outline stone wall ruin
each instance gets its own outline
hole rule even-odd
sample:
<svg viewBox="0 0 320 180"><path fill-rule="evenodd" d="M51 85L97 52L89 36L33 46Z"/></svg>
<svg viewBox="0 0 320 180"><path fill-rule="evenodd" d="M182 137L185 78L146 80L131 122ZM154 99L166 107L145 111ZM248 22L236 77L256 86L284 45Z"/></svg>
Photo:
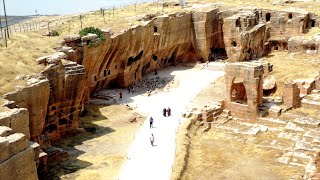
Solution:
<svg viewBox="0 0 320 180"><path fill-rule="evenodd" d="M262 103L263 91L262 87L263 81L263 66L250 63L233 63L231 64L227 64L225 68L226 90L226 97L225 104L226 108L231 110L232 114L237 117L244 119L253 120L258 116L259 107Z"/></svg>

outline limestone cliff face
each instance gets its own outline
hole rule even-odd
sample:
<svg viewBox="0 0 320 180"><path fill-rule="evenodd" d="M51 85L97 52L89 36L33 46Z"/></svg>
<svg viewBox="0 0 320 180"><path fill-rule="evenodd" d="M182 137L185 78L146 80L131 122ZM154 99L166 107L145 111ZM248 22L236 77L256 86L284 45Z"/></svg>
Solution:
<svg viewBox="0 0 320 180"><path fill-rule="evenodd" d="M42 133L47 136L50 140L54 140L58 139L63 135L70 129L77 129L78 125L79 115L82 110L83 106L83 96L85 84L85 75L84 71L83 66L79 65L75 63L71 63L64 65L61 64L49 66L43 73L45 77L49 80L50 86L50 94L48 103L46 107L47 111L45 122Z"/></svg>
<svg viewBox="0 0 320 180"><path fill-rule="evenodd" d="M63 135L70 129L74 129L78 128L78 122L79 114L83 107L83 96L85 84L85 72L82 66L72 62L62 66L61 60L57 60L54 64L50 64L45 70L38 75L28 80L28 85L14 92L6 94L4 98L10 101L7 105L11 108L12 113L10 114L7 112L0 116L0 125L11 127L14 131L26 134L27 138L42 144L40 139L41 135L44 135L51 140L59 139L61 135ZM28 118L24 118L27 114ZM25 124L27 124L27 130Z"/></svg>
<svg viewBox="0 0 320 180"><path fill-rule="evenodd" d="M49 83L47 79L42 76L29 79L27 87L24 87L14 92L6 94L4 98L10 101L13 101L15 106L19 108L24 108L28 109L29 113L29 121L30 135L32 140L39 142L39 137L43 129L45 123L45 119L47 112L47 108L50 91L49 88Z"/></svg>
<svg viewBox="0 0 320 180"><path fill-rule="evenodd" d="M195 34L192 21L192 14L180 14L176 15L167 15L158 17L154 20L148 22L142 26L132 27L115 36L108 37L104 43L97 47L93 47L83 46L83 59L80 61L86 70L86 85L85 96L88 97L90 93L94 92L102 88L106 88L109 86L116 85L122 87L127 87L137 80L141 79L143 75L158 69L181 62L195 62L201 59L201 55L196 50L194 40ZM73 46L76 52L79 52L78 47ZM72 46L72 43L65 43L69 46ZM75 52L74 60L78 57Z"/></svg>
<svg viewBox="0 0 320 180"><path fill-rule="evenodd" d="M195 44L196 48L203 59L203 61L213 61L222 56L226 56L225 51L225 45L223 37L223 22L221 18L220 13L218 9L217 9L207 12L198 12L192 13L192 18L195 34Z"/></svg>

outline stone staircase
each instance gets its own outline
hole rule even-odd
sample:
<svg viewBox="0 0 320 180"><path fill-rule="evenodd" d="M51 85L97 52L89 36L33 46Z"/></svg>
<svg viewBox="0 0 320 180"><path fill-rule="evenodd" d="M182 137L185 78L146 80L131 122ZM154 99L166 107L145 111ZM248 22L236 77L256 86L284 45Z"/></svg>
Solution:
<svg viewBox="0 0 320 180"><path fill-rule="evenodd" d="M65 65L64 64L66 74L69 75L76 75L83 74L85 73L85 69L84 69L83 65L80 65L76 63L72 62L69 63Z"/></svg>
<svg viewBox="0 0 320 180"><path fill-rule="evenodd" d="M241 139L245 142L250 143L254 143L257 147L271 149L278 151L279 156L275 158L275 161L285 164L289 166L300 167L305 169L304 178L308 178L315 168L313 161L314 155L319 148L320 150L320 127L319 129L320 120L303 117L297 117L292 121L287 120L268 118L261 117L253 122L242 121L236 118L226 121L230 116L229 111L225 110L219 117L217 121L212 122L211 130L216 131L222 131L225 133L233 135L237 139ZM249 136L255 139L253 142L248 140Z"/></svg>
<svg viewBox="0 0 320 180"><path fill-rule="evenodd" d="M301 101L302 108L303 107L315 109L320 109L320 90L315 90L317 89L313 90L312 90L310 94L305 96Z"/></svg>

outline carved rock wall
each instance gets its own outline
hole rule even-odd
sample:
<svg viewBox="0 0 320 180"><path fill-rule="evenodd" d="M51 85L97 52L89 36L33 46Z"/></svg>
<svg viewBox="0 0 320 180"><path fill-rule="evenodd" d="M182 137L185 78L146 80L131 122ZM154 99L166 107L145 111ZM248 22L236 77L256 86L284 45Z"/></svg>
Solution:
<svg viewBox="0 0 320 180"><path fill-rule="evenodd" d="M83 108L83 96L85 84L85 72L83 66L79 65L75 63L67 63L69 64L61 65L63 64L49 66L43 73L45 77L49 80L50 84L50 94L48 103L46 107L47 111L45 122L42 133L47 136L51 140L55 140L66 134L68 130L73 129L77 129L78 125L79 115Z"/></svg>
<svg viewBox="0 0 320 180"><path fill-rule="evenodd" d="M223 22L221 18L221 14L218 9L217 9L207 12L194 12L192 15L192 20L195 32L195 44L196 48L205 62L209 60L213 61L220 57L226 56L224 40L223 39Z"/></svg>
<svg viewBox="0 0 320 180"><path fill-rule="evenodd" d="M74 53L73 60L82 63L86 70L86 83L87 87L85 91L85 97L87 97L92 93L100 89L115 85L122 87L127 87L137 80L141 79L143 75L152 71L181 62L187 62L206 61L209 59L212 49L223 49L224 47L222 36L222 28L218 14L218 10L211 10L213 11L190 14L175 14L160 16L146 23L145 25L132 27L115 36L108 36L105 42L97 47L93 47L83 46L83 59L79 61L78 58L78 53ZM66 41L66 45L73 47L74 52L79 52L77 45L80 43L76 40L71 42Z"/></svg>
<svg viewBox="0 0 320 180"><path fill-rule="evenodd" d="M29 113L29 124L31 140L39 142L39 138L42 131L44 125L47 112L47 108L50 91L49 84L48 80L42 76L38 76L40 77L28 79L28 85L14 92L6 94L4 98L10 101L13 101L15 106L19 108L24 108L28 109ZM29 136L28 134L25 135Z"/></svg>
<svg viewBox="0 0 320 180"><path fill-rule="evenodd" d="M5 126L11 128L14 132L21 133L25 135L27 139L30 139L29 120L29 111L25 108L16 108L14 109L9 109L5 112L0 113L0 126Z"/></svg>
<svg viewBox="0 0 320 180"><path fill-rule="evenodd" d="M268 38L267 35L266 26L263 24L259 24L259 15L258 11L243 11L245 12L240 12L230 17L225 18L223 28L224 36L224 40L229 61L234 62L250 60L254 58L257 58L269 53L268 48L265 44Z"/></svg>

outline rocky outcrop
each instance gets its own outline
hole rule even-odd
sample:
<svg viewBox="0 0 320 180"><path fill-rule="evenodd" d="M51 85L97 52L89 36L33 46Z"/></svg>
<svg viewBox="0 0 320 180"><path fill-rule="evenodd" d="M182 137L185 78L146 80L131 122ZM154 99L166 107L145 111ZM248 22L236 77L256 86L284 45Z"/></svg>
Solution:
<svg viewBox="0 0 320 180"><path fill-rule="evenodd" d="M297 36L295 37L290 38L288 42L289 52L290 53L295 53L300 52L308 54L316 55L320 55L320 33L312 37Z"/></svg>
<svg viewBox="0 0 320 180"><path fill-rule="evenodd" d="M30 139L29 120L29 111L25 108L17 108L15 109L9 109L5 112L0 113L0 126L4 126L10 128L15 132L21 133L25 135L27 139Z"/></svg>
<svg viewBox="0 0 320 180"><path fill-rule="evenodd" d="M219 14L219 10L215 8L215 10L207 12L194 12L192 15L192 20L195 32L195 46L199 53L203 59L203 61L214 61L218 59L221 59L226 58L227 55L225 51L225 46L223 38L223 22Z"/></svg>
<svg viewBox="0 0 320 180"><path fill-rule="evenodd" d="M23 87L16 91L5 95L4 98L8 100L13 102L14 107L24 108L28 109L29 113L29 124L31 140L39 142L39 138L44 126L47 113L47 109L48 101L50 93L49 82L45 77L40 75L41 76L34 77L28 80L28 83L26 87Z"/></svg>
<svg viewBox="0 0 320 180"><path fill-rule="evenodd" d="M55 65L47 67L48 68L44 70L43 74L48 80L50 84L50 94L47 106L46 105L47 111L45 122L42 133L46 135L50 140L55 140L66 134L68 130L73 129L77 129L78 125L79 115L83 108L83 96L85 84L85 72L83 66L82 66L72 62L64 65Z"/></svg>
<svg viewBox="0 0 320 180"><path fill-rule="evenodd" d="M34 149L29 144L29 140L24 134L20 133L13 133L12 129L4 126L0 126L0 169L1 179L11 180L20 179L33 180L37 179L36 161L34 153Z"/></svg>
<svg viewBox="0 0 320 180"><path fill-rule="evenodd" d="M260 57L268 53L268 48L265 44L268 38L265 24L259 24L259 15L258 11L244 11L229 17L225 18L223 28L224 36L224 40L226 47L226 51L230 62L234 62L250 60Z"/></svg>

